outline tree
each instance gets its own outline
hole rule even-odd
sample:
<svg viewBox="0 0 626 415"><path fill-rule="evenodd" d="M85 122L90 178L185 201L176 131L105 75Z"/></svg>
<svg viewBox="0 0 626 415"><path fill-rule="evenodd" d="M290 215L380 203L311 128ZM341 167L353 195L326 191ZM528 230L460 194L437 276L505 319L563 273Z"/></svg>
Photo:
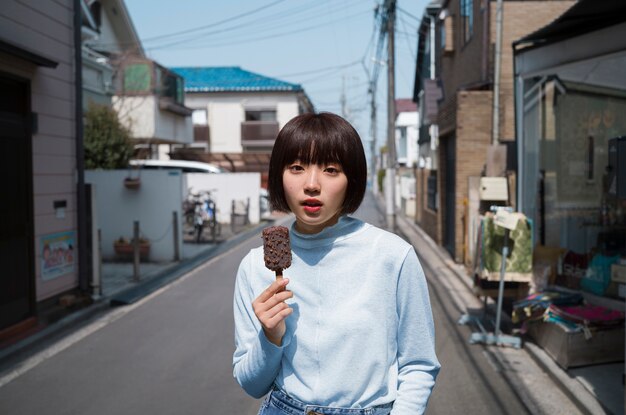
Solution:
<svg viewBox="0 0 626 415"><path fill-rule="evenodd" d="M85 165L87 169L124 169L128 167L128 162L133 154L133 145L129 129L122 125L119 120L116 112L112 108L102 105L90 104L85 114L84 142L85 158Z"/></svg>

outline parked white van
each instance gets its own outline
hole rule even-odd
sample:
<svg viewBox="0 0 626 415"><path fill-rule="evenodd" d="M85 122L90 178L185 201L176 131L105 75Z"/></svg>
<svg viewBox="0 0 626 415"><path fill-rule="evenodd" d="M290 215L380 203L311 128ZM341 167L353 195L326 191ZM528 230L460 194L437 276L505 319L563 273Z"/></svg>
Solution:
<svg viewBox="0 0 626 415"><path fill-rule="evenodd" d="M194 161L180 160L167 160L145 159L129 160L130 166L146 169L180 169L184 173L222 173L227 171L220 167L207 163Z"/></svg>

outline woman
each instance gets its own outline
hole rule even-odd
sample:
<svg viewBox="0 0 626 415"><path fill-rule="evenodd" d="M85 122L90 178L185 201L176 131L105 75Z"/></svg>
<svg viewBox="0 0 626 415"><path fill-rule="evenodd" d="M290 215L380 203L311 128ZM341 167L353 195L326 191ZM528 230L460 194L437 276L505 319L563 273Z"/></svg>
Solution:
<svg viewBox="0 0 626 415"><path fill-rule="evenodd" d="M302 114L288 122L278 134L270 160L269 177L270 204L278 211L293 212L296 221L291 228L292 264L282 281L275 281L273 273L264 267L262 248L253 249L242 261L238 271L234 297L236 345L233 362L235 378L248 394L258 399L269 392L258 414L415 414L424 412L440 366L434 352L434 328L425 278L413 247L397 236L346 215L355 212L363 200L366 187L366 160L359 135L348 122L333 113Z"/></svg>

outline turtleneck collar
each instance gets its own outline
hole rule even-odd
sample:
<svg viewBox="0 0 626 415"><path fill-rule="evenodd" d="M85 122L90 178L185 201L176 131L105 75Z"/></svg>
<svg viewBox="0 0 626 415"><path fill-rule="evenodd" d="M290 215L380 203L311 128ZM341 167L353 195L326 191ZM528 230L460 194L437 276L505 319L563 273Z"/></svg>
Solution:
<svg viewBox="0 0 626 415"><path fill-rule="evenodd" d="M291 226L290 232L291 238L291 245L304 248L312 248L331 244L348 238L366 229L369 225L358 219L344 215L340 217L337 223L324 229L318 233L314 234L305 234L298 232L295 228L295 221Z"/></svg>

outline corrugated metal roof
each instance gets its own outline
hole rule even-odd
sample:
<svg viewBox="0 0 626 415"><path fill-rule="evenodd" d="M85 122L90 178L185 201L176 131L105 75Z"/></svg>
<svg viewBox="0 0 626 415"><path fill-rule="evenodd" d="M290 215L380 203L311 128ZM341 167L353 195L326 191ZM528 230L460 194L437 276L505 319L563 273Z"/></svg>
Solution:
<svg viewBox="0 0 626 415"><path fill-rule="evenodd" d="M185 80L185 92L239 92L262 91L302 91L301 85L287 82L244 70L239 67L174 67L170 69L182 76Z"/></svg>

